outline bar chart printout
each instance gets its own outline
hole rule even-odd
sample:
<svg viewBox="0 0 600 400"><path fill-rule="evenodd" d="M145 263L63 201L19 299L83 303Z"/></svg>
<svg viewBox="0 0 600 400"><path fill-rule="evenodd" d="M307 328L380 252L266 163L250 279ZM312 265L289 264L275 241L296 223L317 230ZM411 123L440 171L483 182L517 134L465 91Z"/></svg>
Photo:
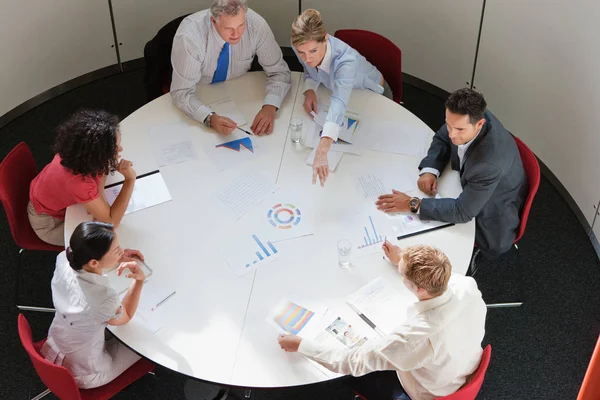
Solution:
<svg viewBox="0 0 600 400"><path fill-rule="evenodd" d="M266 239L265 235L254 233L247 233L241 235L229 242L219 247L219 251L227 263L237 275L242 275L254 270L254 268L266 263L271 262L279 256L279 249L273 244L271 240Z"/></svg>
<svg viewBox="0 0 600 400"><path fill-rule="evenodd" d="M362 241L358 245L357 249L363 249L372 246L376 245L380 245L384 242L384 237L378 231L374 222L372 216L368 216L368 222L363 228L364 233Z"/></svg>
<svg viewBox="0 0 600 400"><path fill-rule="evenodd" d="M274 320L277 325L286 332L293 334L298 334L307 324L314 315L314 312L292 302L285 302L276 313L274 317Z"/></svg>
<svg viewBox="0 0 600 400"><path fill-rule="evenodd" d="M252 234L252 238L256 243L259 249L255 252L256 258L250 262L246 263L245 266L247 268L259 262L264 260L269 257L271 257L278 253L278 251L274 245L270 241L266 241L266 245L258 238L256 234Z"/></svg>

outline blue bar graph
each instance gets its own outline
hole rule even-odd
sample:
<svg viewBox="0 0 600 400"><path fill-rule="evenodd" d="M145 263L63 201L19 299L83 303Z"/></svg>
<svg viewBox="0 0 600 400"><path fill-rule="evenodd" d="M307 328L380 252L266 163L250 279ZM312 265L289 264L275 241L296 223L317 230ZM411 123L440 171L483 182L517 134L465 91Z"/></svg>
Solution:
<svg viewBox="0 0 600 400"><path fill-rule="evenodd" d="M265 254L268 258L271 255L265 247L260 240L256 235L252 235L252 236L255 241L259 246L261 249Z"/></svg>
<svg viewBox="0 0 600 400"><path fill-rule="evenodd" d="M252 234L252 238L258 246L259 250L255 252L257 258L250 263L246 263L245 266L247 268L267 259L278 253L277 248L269 241L266 242L266 247L256 234Z"/></svg>
<svg viewBox="0 0 600 400"><path fill-rule="evenodd" d="M369 232L367 226L364 226L364 230L365 234L364 239L364 244L358 247L359 249L364 248L370 246L379 244L383 242L383 238L378 234L376 229L375 224L371 216L369 216L370 226L373 232Z"/></svg>

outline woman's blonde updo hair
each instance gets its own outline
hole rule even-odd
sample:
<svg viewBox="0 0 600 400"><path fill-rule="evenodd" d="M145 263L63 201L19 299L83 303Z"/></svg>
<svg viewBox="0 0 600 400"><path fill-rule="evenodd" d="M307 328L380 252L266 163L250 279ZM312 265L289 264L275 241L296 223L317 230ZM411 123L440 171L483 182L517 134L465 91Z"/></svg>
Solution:
<svg viewBox="0 0 600 400"><path fill-rule="evenodd" d="M321 15L317 10L311 9L307 9L295 19L292 25L291 39L291 43L294 47L310 41L324 42L326 38L327 32L325 25L322 20Z"/></svg>

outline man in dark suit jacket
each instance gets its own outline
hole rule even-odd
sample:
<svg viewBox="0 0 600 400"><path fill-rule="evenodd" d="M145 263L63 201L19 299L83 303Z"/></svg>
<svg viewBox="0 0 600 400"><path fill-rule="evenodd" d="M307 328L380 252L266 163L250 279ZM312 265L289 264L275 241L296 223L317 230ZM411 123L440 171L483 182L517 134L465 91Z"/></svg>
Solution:
<svg viewBox="0 0 600 400"><path fill-rule="evenodd" d="M450 160L452 169L459 171L463 190L457 199L449 198L436 199L411 197L398 191L380 196L376 204L378 209L388 212L419 212L422 219L461 223L466 223L476 216L476 231L475 242L485 257L494 258L508 251L512 245L520 222L520 213L528 192L528 183L517 146L514 139L493 114L486 110L486 103L482 95L467 88L453 92L446 102L446 123L435 135L427 155L419 165L420 173L418 184L420 190L430 195L437 193L437 179Z"/></svg>

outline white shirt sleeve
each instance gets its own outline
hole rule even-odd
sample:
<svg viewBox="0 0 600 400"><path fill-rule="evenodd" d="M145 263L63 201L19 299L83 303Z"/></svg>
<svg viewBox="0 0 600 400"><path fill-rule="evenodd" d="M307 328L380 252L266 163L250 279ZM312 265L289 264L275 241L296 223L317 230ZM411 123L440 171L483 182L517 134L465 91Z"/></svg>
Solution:
<svg viewBox="0 0 600 400"><path fill-rule="evenodd" d="M170 92L174 105L177 107L189 117L200 122L204 122L211 110L208 106L202 104L196 93L196 86L199 82L201 78L202 65L201 60L203 55L198 46L184 34L176 34L173 43L171 59L173 70Z"/></svg>
<svg viewBox="0 0 600 400"><path fill-rule="evenodd" d="M426 340L412 344L401 334L395 334L380 338L371 339L361 346L353 349L329 347L313 340L303 339L299 348L299 352L334 372L356 376L361 376L375 371L388 370L395 370L406 371L418 368L431 356L432 351Z"/></svg>
<svg viewBox="0 0 600 400"><path fill-rule="evenodd" d="M433 174L437 177L439 177L440 173L437 169L428 167L427 167L420 169L419 176L420 176L426 173L429 173Z"/></svg>

